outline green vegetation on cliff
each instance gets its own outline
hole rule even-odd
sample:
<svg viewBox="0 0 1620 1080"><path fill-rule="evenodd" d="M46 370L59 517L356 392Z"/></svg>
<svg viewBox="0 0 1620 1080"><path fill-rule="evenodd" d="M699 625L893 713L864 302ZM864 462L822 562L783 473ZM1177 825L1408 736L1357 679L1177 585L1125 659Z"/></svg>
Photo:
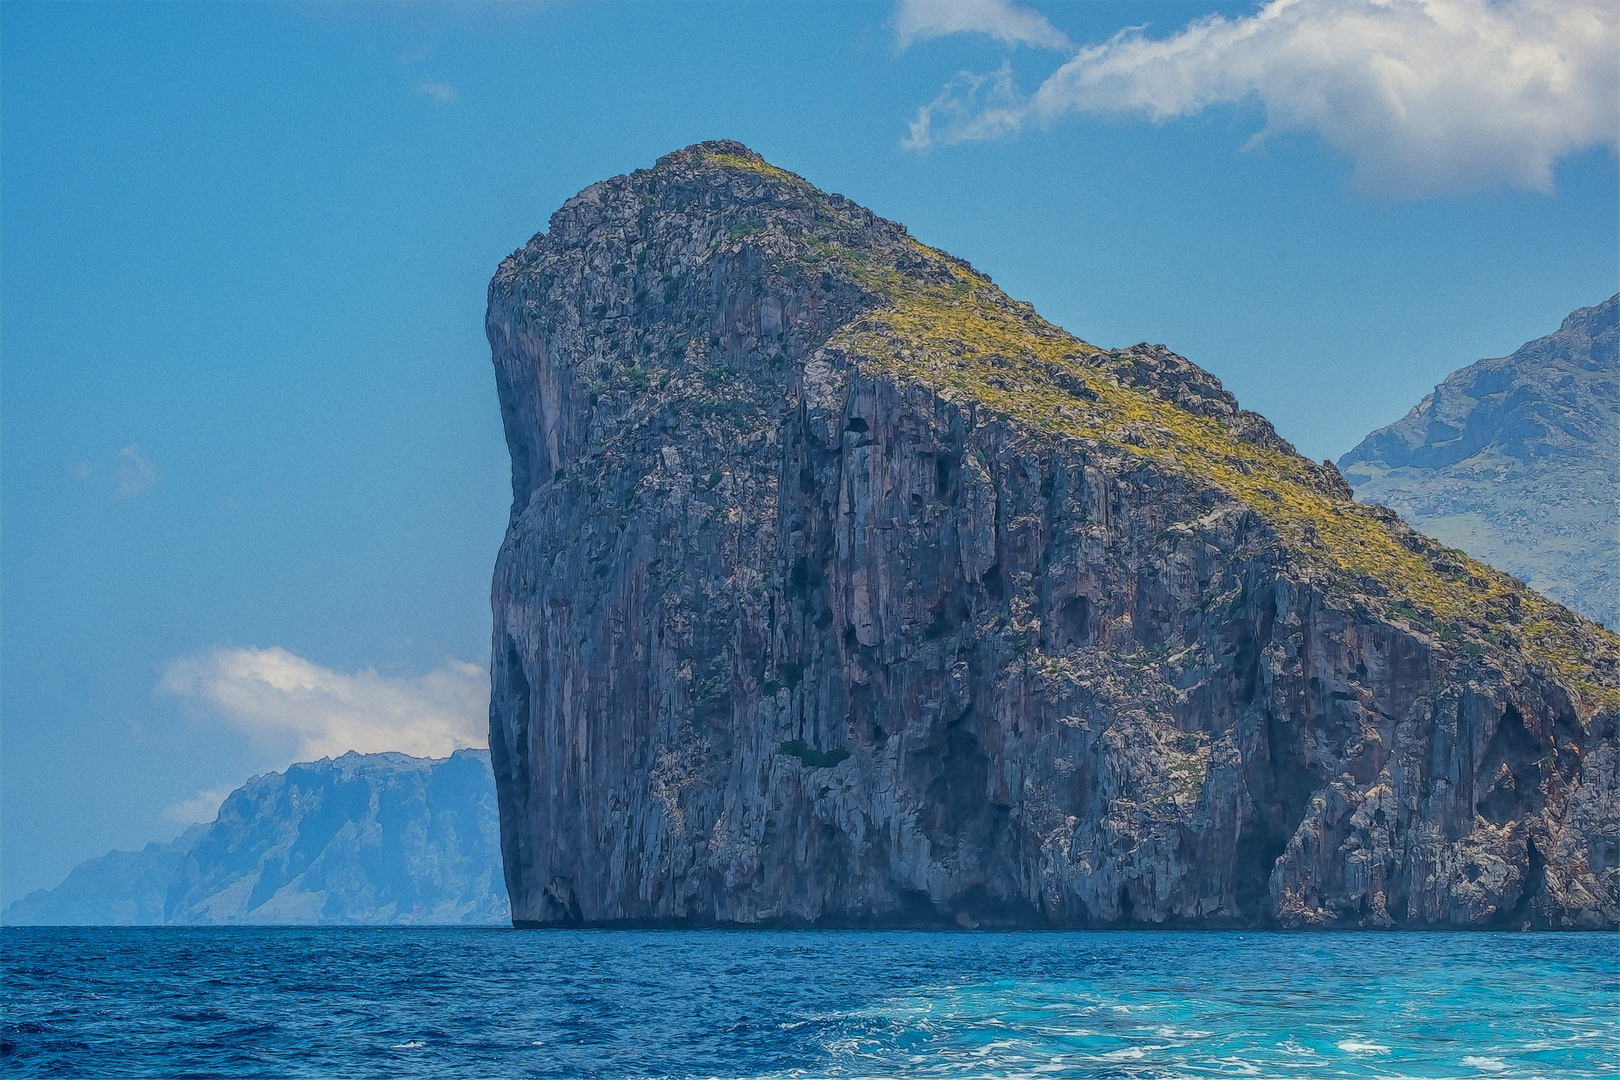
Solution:
<svg viewBox="0 0 1620 1080"><path fill-rule="evenodd" d="M907 237L900 248L859 247L799 236L796 253L816 273L834 264L881 304L833 335L828 344L860 357L869 372L919 384L1048 435L1081 440L1142 457L1212 484L1273 526L1279 541L1325 571L1330 591L1351 592L1386 618L1403 618L1476 655L1518 643L1526 657L1549 664L1587 707L1620 704L1620 692L1599 685L1590 661L1593 650L1620 653L1620 638L1587 623L1573 621L1557 606L1514 579L1462 553L1419 539L1320 479L1320 467L1280 443L1265 446L1244 437L1231 422L1186 409L1152 387L1133 385L1124 366L1110 354L1050 324L961 261ZM796 188L830 221L844 217L843 209L800 177L741 153L711 153L707 162Z"/></svg>

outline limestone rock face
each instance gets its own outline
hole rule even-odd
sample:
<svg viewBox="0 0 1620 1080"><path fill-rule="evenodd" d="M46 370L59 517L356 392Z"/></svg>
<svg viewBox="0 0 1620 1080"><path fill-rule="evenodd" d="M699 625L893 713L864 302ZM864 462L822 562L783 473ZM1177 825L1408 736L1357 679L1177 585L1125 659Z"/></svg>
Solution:
<svg viewBox="0 0 1620 1080"><path fill-rule="evenodd" d="M1620 295L1570 314L1557 332L1525 344L1510 356L1480 361L1453 372L1399 422L1374 432L1338 462L1361 500L1388 505L1418 529L1516 576L1579 612L1612 627L1620 626L1620 393Z"/></svg>
<svg viewBox="0 0 1620 1080"><path fill-rule="evenodd" d="M1335 468L1306 461L1200 368L1158 346L1103 352L1049 325L962 262L915 242L902 228L724 142L701 144L582 191L501 266L490 286L487 326L512 462L514 511L494 572L491 739L512 918L520 925L570 924L1608 926L1620 921L1620 799L1616 790L1617 639L1508 579L1409 530L1388 510L1357 505Z"/></svg>

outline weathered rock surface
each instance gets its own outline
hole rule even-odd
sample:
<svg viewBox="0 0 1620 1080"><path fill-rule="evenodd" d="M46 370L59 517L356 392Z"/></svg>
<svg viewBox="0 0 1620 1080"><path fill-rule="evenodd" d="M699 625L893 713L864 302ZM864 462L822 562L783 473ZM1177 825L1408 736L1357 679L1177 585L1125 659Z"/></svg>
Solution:
<svg viewBox="0 0 1620 1080"><path fill-rule="evenodd" d="M1541 592L1610 627L1620 626L1620 327L1620 295L1572 313L1557 332L1527 343L1510 356L1476 362L1451 374L1401 420L1371 434L1337 463L1361 501L1387 504L1416 528L1522 579Z"/></svg>
<svg viewBox="0 0 1620 1080"><path fill-rule="evenodd" d="M214 823L194 825L169 844L150 844L142 852L114 852L78 865L58 888L33 892L5 909L6 925L137 925L505 923L510 916L500 867L496 795L486 751L461 750L446 759L419 759L400 754L347 754L256 777L226 798Z"/></svg>
<svg viewBox="0 0 1620 1080"><path fill-rule="evenodd" d="M1614 926L1620 919L1620 801L1616 792L1620 641L1508 578L1426 539L1385 509L1357 505L1335 468L1306 461L1200 368L1158 346L1103 352L1045 323L964 263L912 241L903 228L773 167L736 143L707 143L584 190L501 266L490 287L487 325L512 461L514 509L494 573L491 734L505 868L515 922L956 925Z"/></svg>

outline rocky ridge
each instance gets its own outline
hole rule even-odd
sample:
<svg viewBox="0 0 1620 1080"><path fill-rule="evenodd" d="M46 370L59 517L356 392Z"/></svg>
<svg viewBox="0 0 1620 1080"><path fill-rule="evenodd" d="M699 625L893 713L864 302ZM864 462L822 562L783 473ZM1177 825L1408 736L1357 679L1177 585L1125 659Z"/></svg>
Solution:
<svg viewBox="0 0 1620 1080"><path fill-rule="evenodd" d="M486 751L461 750L446 759L419 759L396 753L343 755L256 777L227 797L213 823L193 825L169 844L150 844L140 852L113 852L79 865L56 889L36 891L8 906L2 919L6 925L178 925L507 923L509 912L500 868L495 790Z"/></svg>
<svg viewBox="0 0 1620 1080"><path fill-rule="evenodd" d="M1620 625L1620 411L1620 295L1598 305L1573 311L1554 334L1527 343L1510 356L1480 361L1452 373L1400 421L1374 432L1337 462L1361 500L1388 505L1419 530L1526 581L1536 589L1611 627Z"/></svg>
<svg viewBox="0 0 1620 1080"><path fill-rule="evenodd" d="M1048 324L963 262L914 241L903 228L726 142L701 144L580 192L491 281L487 325L512 463L514 510L494 571L491 735L506 876L517 924L1609 926L1620 922L1620 803L1615 790L1620 641L1512 580L1405 527L1392 511L1357 504L1334 466L1306 461L1200 368L1158 346L1102 351Z"/></svg>

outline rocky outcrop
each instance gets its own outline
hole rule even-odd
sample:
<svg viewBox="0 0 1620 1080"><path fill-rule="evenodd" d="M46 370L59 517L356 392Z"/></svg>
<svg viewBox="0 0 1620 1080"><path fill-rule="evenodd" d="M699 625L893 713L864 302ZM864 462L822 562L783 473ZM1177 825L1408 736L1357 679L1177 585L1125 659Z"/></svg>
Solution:
<svg viewBox="0 0 1620 1080"><path fill-rule="evenodd" d="M1416 528L1522 579L1540 591L1611 627L1620 625L1620 440L1620 295L1572 313L1555 333L1528 343L1509 356L1481 361L1452 373L1401 420L1371 434L1337 463L1361 500L1389 505Z"/></svg>
<svg viewBox="0 0 1620 1080"><path fill-rule="evenodd" d="M194 825L169 844L150 844L142 852L113 852L77 866L57 889L36 891L10 905L3 914L6 925L137 925L506 923L510 915L500 868L495 790L486 751L461 750L446 759L419 759L396 753L343 755L256 777L226 798L214 823Z"/></svg>
<svg viewBox="0 0 1620 1080"><path fill-rule="evenodd" d="M964 263L913 241L903 228L768 164L736 143L705 143L584 190L501 266L490 287L487 325L512 463L514 510L494 573L491 732L505 870L516 924L1607 926L1620 920L1616 728L1620 697L1617 639L1501 575L1408 529L1388 510L1357 505L1334 466L1306 461L1198 367L1158 346L1103 352L1044 322Z"/></svg>

